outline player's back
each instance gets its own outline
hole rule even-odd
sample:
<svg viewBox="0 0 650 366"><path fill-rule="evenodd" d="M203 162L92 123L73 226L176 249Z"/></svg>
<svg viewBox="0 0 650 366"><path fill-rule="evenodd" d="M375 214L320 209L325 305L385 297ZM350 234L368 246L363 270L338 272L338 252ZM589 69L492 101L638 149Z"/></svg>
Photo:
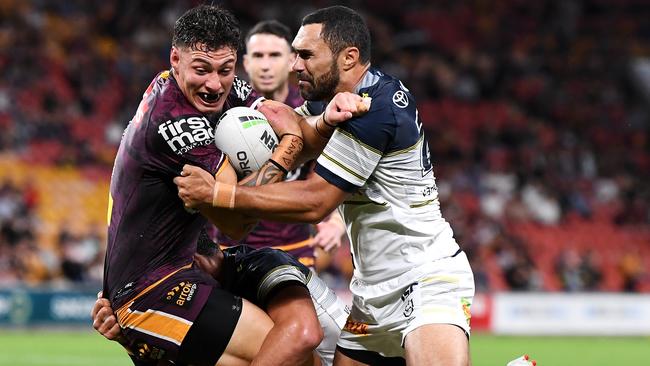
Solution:
<svg viewBox="0 0 650 366"><path fill-rule="evenodd" d="M224 160L223 154L214 146L213 123L200 113L187 101L170 73L166 71L157 76L146 91L135 116L126 129L118 151L111 180L110 193L108 243L104 279L104 291L116 308L133 295L168 274L184 266L191 264L199 231L207 223L200 214L187 212L177 195L177 189L172 180L179 174L184 164L195 164L214 174ZM224 109L236 99L236 84L233 88Z"/></svg>

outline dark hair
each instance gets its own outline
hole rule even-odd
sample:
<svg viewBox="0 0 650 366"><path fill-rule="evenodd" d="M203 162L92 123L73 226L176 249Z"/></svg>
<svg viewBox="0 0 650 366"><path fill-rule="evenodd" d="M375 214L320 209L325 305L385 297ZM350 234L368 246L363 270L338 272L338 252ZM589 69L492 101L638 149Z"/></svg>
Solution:
<svg viewBox="0 0 650 366"><path fill-rule="evenodd" d="M218 245L213 241L209 237L205 229L201 229L197 243L197 254L207 256L211 256L216 253L218 249Z"/></svg>
<svg viewBox="0 0 650 366"><path fill-rule="evenodd" d="M337 54L342 50L347 47L353 46L359 49L361 62L365 64L370 61L371 41L369 30L363 18L356 12L348 7L340 6L333 6L318 10L305 16L302 21L302 25L315 24L322 24L321 36L329 46L332 53Z"/></svg>
<svg viewBox="0 0 650 366"><path fill-rule="evenodd" d="M253 35L260 34L270 34L286 40L290 47L292 43L292 34L291 30L287 26L276 20L264 20L266 21L261 21L254 25L248 32L245 39L246 45L250 39Z"/></svg>
<svg viewBox="0 0 650 366"><path fill-rule="evenodd" d="M232 13L222 8L212 5L200 5L185 12L175 23L172 45L178 47L188 47L194 49L201 47L202 50L212 51L225 46L238 50L240 42L240 32L238 22Z"/></svg>

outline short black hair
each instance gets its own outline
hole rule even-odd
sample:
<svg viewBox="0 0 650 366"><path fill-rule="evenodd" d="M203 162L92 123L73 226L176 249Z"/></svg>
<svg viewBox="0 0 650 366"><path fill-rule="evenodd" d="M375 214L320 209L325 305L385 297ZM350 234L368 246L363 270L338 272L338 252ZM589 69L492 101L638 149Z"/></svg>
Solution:
<svg viewBox="0 0 650 366"><path fill-rule="evenodd" d="M330 48L333 54L337 54L345 48L353 46L359 48L361 63L365 64L370 61L371 43L370 32L364 19L354 10L344 6L333 6L321 9L305 16L302 21L302 25L315 24L322 24L321 35Z"/></svg>
<svg viewBox="0 0 650 366"><path fill-rule="evenodd" d="M240 42L240 33L239 24L234 15L227 10L218 6L210 5L200 5L185 12L175 23L172 45L176 47L188 47L192 49L198 49L199 47L203 50L212 51L225 46L238 50Z"/></svg>
<svg viewBox="0 0 650 366"><path fill-rule="evenodd" d="M254 25L248 32L245 39L246 45L250 39L253 35L260 34L270 34L286 40L290 48L292 43L292 33L289 27L280 22L276 20L264 20L266 21L261 21Z"/></svg>

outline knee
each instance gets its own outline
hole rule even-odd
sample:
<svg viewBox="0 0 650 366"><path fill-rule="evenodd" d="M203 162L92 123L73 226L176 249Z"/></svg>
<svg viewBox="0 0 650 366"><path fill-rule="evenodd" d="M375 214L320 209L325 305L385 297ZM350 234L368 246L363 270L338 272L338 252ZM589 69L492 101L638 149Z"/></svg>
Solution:
<svg viewBox="0 0 650 366"><path fill-rule="evenodd" d="M291 334L291 338L294 342L293 343L294 347L303 351L312 351L320 344L323 338L323 331L317 319L311 319L311 317L299 317L289 323L287 326L287 331Z"/></svg>

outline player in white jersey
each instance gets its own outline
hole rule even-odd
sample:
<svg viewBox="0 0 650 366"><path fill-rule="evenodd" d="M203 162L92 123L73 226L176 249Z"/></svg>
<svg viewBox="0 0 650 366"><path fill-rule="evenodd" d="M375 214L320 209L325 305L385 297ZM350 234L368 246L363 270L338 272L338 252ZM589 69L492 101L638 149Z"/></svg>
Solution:
<svg viewBox="0 0 650 366"><path fill-rule="evenodd" d="M335 6L319 10L305 17L293 44L298 56L293 68L297 73L302 96L309 101L300 110L304 116L320 116L302 129L306 148L317 150L318 143L309 136L322 136L322 145L332 135L318 159L314 175L305 181L280 183L252 188L217 184L200 169L185 165L181 178L176 178L180 196L189 208L212 203L213 195L231 194L234 199L219 205L240 212L265 218L316 222L338 206L346 224L353 251L354 275L350 287L354 295L352 311L338 343L335 365L469 365L469 310L474 294L473 276L466 257L457 244L450 226L442 217L428 149L413 96L400 81L370 66L370 38L366 24L357 13L347 7ZM324 113L326 103L339 92L350 92L373 100L367 113L336 126L331 123L331 109Z"/></svg>

